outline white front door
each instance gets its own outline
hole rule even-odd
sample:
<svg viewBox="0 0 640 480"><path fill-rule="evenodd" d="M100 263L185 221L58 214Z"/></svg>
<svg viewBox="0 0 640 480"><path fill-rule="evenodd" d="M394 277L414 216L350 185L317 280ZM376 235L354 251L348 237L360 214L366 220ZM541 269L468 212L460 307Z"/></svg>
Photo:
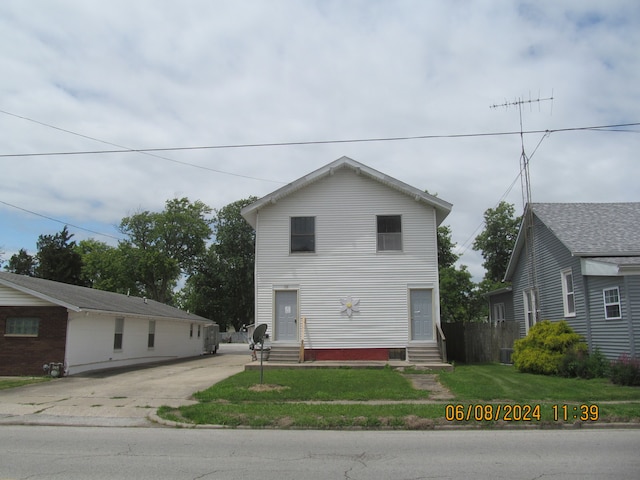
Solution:
<svg viewBox="0 0 640 480"><path fill-rule="evenodd" d="M411 335L411 340L433 340L433 314L432 289L411 289L410 294Z"/></svg>
<svg viewBox="0 0 640 480"><path fill-rule="evenodd" d="M279 341L297 341L297 291L292 290L275 291L275 317L274 340Z"/></svg>

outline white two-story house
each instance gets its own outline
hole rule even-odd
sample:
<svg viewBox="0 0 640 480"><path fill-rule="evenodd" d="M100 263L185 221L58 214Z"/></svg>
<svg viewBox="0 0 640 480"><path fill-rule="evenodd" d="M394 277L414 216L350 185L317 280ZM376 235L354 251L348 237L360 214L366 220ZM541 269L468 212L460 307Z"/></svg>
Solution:
<svg viewBox="0 0 640 480"><path fill-rule="evenodd" d="M437 228L450 212L451 204L346 157L343 157L265 196L242 210L242 216L256 229L255 284L256 324L266 324L274 353L278 346L304 346L304 360L367 360L410 359L412 346L436 346L440 331L437 247Z"/></svg>

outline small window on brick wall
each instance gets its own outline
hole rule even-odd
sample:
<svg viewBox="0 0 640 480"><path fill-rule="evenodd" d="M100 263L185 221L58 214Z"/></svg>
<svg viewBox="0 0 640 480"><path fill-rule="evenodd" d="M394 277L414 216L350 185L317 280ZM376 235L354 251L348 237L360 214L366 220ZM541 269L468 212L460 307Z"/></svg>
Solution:
<svg viewBox="0 0 640 480"><path fill-rule="evenodd" d="M33 317L10 317L6 319L5 336L14 336L37 337L39 332L39 327L40 319Z"/></svg>

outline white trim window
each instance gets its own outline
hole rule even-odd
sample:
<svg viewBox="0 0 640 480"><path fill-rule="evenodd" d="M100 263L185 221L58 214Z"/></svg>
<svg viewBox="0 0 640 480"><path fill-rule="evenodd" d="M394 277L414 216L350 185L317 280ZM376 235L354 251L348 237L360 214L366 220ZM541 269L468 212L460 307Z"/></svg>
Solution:
<svg viewBox="0 0 640 480"><path fill-rule="evenodd" d="M377 215L377 251L402 251L402 222L401 215Z"/></svg>
<svg viewBox="0 0 640 480"><path fill-rule="evenodd" d="M523 291L523 295L525 328L526 333L528 333L530 328L534 326L538 321L539 312L538 309L538 299L537 292L535 288L531 288Z"/></svg>
<svg viewBox="0 0 640 480"><path fill-rule="evenodd" d="M564 316L567 317L576 317L575 300L575 294L573 282L572 268L561 271L562 291L563 298Z"/></svg>
<svg viewBox="0 0 640 480"><path fill-rule="evenodd" d="M155 339L156 321L154 320L150 320L148 326L148 347L149 349L153 349L155 345Z"/></svg>
<svg viewBox="0 0 640 480"><path fill-rule="evenodd" d="M620 296L618 287L612 287L614 288L603 289L603 295L604 307L605 319L621 319L621 307Z"/></svg>
<svg viewBox="0 0 640 480"><path fill-rule="evenodd" d="M315 243L315 217L290 217L290 253L315 253L316 246Z"/></svg>
<svg viewBox="0 0 640 480"><path fill-rule="evenodd" d="M124 322L124 317L117 317L115 320L114 343L114 350L122 350L123 344Z"/></svg>

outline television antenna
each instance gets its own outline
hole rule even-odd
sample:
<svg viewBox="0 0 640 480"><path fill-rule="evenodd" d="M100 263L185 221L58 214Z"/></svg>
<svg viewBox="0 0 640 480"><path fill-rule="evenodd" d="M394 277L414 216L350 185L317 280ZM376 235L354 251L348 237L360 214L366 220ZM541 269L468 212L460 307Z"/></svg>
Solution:
<svg viewBox="0 0 640 480"><path fill-rule="evenodd" d="M520 173L522 197L524 209L524 216L522 225L524 230L525 249L530 268L528 269L529 275L529 283L531 287L529 291L530 295L527 300L528 306L526 314L530 327L539 320L540 305L537 290L537 278L535 262L533 217L530 172L529 168L530 158L526 153L524 141L523 116L523 107L529 104L530 110L537 104L539 109L542 102L553 101L553 89L551 96L546 98L531 98L531 93L529 93L529 98L518 97L512 101L506 101L501 104L495 104L490 106L491 109L517 107L519 115L521 147L520 164ZM531 317L529 317L529 312L532 312Z"/></svg>

